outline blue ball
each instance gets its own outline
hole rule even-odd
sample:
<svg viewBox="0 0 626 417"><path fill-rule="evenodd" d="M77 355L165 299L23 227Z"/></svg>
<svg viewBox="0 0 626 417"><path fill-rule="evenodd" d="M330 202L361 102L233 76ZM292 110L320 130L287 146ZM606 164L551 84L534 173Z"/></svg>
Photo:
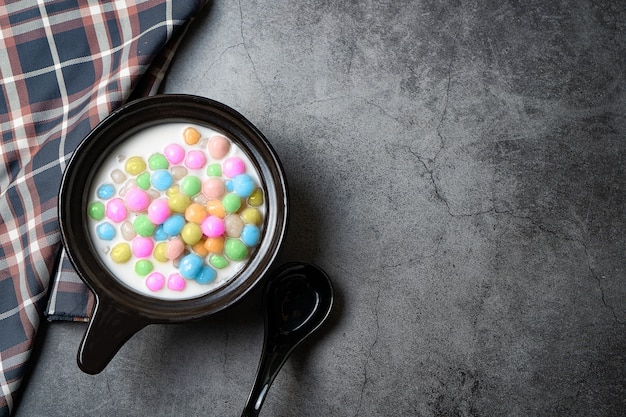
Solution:
<svg viewBox="0 0 626 417"><path fill-rule="evenodd" d="M154 240L157 241L164 241L168 239L169 235L164 231L163 226L164 225L158 225L155 230L153 236Z"/></svg>
<svg viewBox="0 0 626 417"><path fill-rule="evenodd" d="M257 226L250 224L246 224L243 228L241 232L241 236L240 237L244 244L249 247L252 247L258 244L260 237L260 230Z"/></svg>
<svg viewBox="0 0 626 417"><path fill-rule="evenodd" d="M167 218L162 225L163 227L163 231L169 236L175 236L179 234L182 230L185 224L185 219L183 215L179 214L174 214Z"/></svg>
<svg viewBox="0 0 626 417"><path fill-rule="evenodd" d="M194 279L199 275L202 270L203 266L203 258L196 254L191 253L181 257L178 268L181 276L188 279Z"/></svg>
<svg viewBox="0 0 626 417"><path fill-rule="evenodd" d="M205 265L206 266L203 266L200 272L195 278L196 282L200 284L208 284L215 280L215 279L217 275L216 271L210 267Z"/></svg>
<svg viewBox="0 0 626 417"><path fill-rule="evenodd" d="M232 183L234 192L240 196L240 197L245 198L249 197L255 188L255 183L253 179L250 175L246 174L239 174L232 179Z"/></svg>
<svg viewBox="0 0 626 417"><path fill-rule="evenodd" d="M112 225L108 222L103 222L96 227L96 233L98 237L102 240L110 241L111 240L115 237L116 233L116 231L113 225Z"/></svg>
<svg viewBox="0 0 626 417"><path fill-rule="evenodd" d="M171 186L173 182L173 178L169 171L164 169L160 169L153 172L150 178L151 184L156 190L163 191L167 190Z"/></svg>
<svg viewBox="0 0 626 417"><path fill-rule="evenodd" d="M233 192L234 190L234 185L232 180L226 180L225 183L225 187L228 192Z"/></svg>
<svg viewBox="0 0 626 417"><path fill-rule="evenodd" d="M101 199L106 200L112 197L115 193L115 189L113 185L111 184L104 184L97 188L97 196Z"/></svg>

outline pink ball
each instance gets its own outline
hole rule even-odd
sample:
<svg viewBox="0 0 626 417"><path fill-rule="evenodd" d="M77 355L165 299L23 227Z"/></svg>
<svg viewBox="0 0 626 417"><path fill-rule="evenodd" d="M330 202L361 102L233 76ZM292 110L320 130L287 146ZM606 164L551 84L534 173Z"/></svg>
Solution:
<svg viewBox="0 0 626 417"><path fill-rule="evenodd" d="M182 162L185 156L185 152L184 148L180 145L173 143L174 144L167 145L164 150L164 154L166 158L170 163L175 164Z"/></svg>
<svg viewBox="0 0 626 417"><path fill-rule="evenodd" d="M146 285L150 290L154 292L158 291L162 289L165 283L165 279L164 275L158 272L151 272L146 279Z"/></svg>
<svg viewBox="0 0 626 417"><path fill-rule="evenodd" d="M200 169L205 165L206 161L206 156L203 151L195 150L191 150L187 155L185 161L185 165L190 169Z"/></svg>
<svg viewBox="0 0 626 417"><path fill-rule="evenodd" d="M209 141L207 146L210 156L216 159L222 159L228 152L230 148L230 144L229 140L222 136L217 135L212 137Z"/></svg>
<svg viewBox="0 0 626 417"><path fill-rule="evenodd" d="M115 198L108 201L106 207L106 215L112 222L118 223L124 221L127 217L127 209L122 199L120 198Z"/></svg>
<svg viewBox="0 0 626 417"><path fill-rule="evenodd" d="M201 224L201 229L204 235L208 237L217 237L222 236L225 230L225 226L223 220L216 216L212 215L205 218Z"/></svg>
<svg viewBox="0 0 626 417"><path fill-rule="evenodd" d="M203 181L202 186L202 194L208 198L212 199L219 198L223 196L225 191L225 186L223 180L219 178L210 178Z"/></svg>
<svg viewBox="0 0 626 417"><path fill-rule="evenodd" d="M237 157L231 157L227 159L223 162L222 170L223 174L227 177L232 178L236 176L245 172L246 170L245 162L241 158Z"/></svg>
<svg viewBox="0 0 626 417"><path fill-rule="evenodd" d="M137 236L133 240L131 245L133 254L139 258L145 258L151 255L154 247L154 243L152 239L148 237Z"/></svg>
<svg viewBox="0 0 626 417"><path fill-rule="evenodd" d="M183 253L184 249L184 244L182 240L178 238L174 238L166 243L165 257L171 260L178 258Z"/></svg>
<svg viewBox="0 0 626 417"><path fill-rule="evenodd" d="M174 273L169 275L168 279L167 286L170 290L177 291L182 291L185 287L186 283L184 278L178 273Z"/></svg>
<svg viewBox="0 0 626 417"><path fill-rule="evenodd" d="M160 199L152 201L148 208L148 217L151 222L156 225L162 224L171 214L167 199Z"/></svg>
<svg viewBox="0 0 626 417"><path fill-rule="evenodd" d="M126 207L132 211L137 212L142 211L146 209L150 203L150 197L148 193L142 189L138 187L133 187L127 191L125 197Z"/></svg>

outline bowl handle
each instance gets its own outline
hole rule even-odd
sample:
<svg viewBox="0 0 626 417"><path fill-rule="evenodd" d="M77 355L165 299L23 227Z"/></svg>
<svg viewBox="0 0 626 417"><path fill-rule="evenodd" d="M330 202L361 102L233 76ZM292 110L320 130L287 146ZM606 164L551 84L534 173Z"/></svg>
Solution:
<svg viewBox="0 0 626 417"><path fill-rule="evenodd" d="M127 340L137 332L150 323L136 313L130 313L118 307L112 302L96 295L96 302L90 322L79 349L77 359L79 368L84 372L90 374L96 374L101 372Z"/></svg>

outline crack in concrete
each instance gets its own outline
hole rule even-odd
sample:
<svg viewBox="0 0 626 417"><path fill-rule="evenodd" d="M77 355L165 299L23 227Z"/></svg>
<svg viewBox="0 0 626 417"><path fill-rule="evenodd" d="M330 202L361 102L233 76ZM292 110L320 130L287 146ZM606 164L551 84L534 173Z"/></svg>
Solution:
<svg viewBox="0 0 626 417"><path fill-rule="evenodd" d="M248 58L250 61L253 67L253 69L255 69L254 62L251 57L249 51L245 42L244 27L243 13L241 4L241 0L239 0L238 3L239 12L240 16L240 33L242 41L243 46ZM255 76L256 74L256 69L255 71Z"/></svg>
<svg viewBox="0 0 626 417"><path fill-rule="evenodd" d="M434 251L430 254L426 254L421 257L425 258L435 258L439 251L442 242L445 235L446 234L445 229L447 227L447 223L445 228L444 226L444 232L441 233L434 246Z"/></svg>
<svg viewBox="0 0 626 417"><path fill-rule="evenodd" d="M569 241L575 242L583 244L584 242L579 238L565 235L561 233L557 230L550 229L544 224L539 222L532 217L531 216L518 214L511 210L499 210L494 207L494 214L501 214L508 215L514 218L528 221L534 226L543 232L547 233L560 240Z"/></svg>
<svg viewBox="0 0 626 417"><path fill-rule="evenodd" d="M499 74L498 75L503 79L506 86L508 87L509 91L513 91L513 88L505 74L502 67L501 68L500 62L498 56L499 55L496 51L493 45L491 37L487 37L487 40Z"/></svg>
<svg viewBox="0 0 626 417"><path fill-rule="evenodd" d="M445 92L444 97L444 107L441 114L436 130L437 136L441 145L432 160L433 164L435 162L440 153L445 147L445 140L442 131L443 127L447 114L448 104L450 91L451 87L452 73L452 67L454 62L456 58L456 47L455 47L460 31L461 27L459 26L453 38L452 43L453 47L447 69L447 80Z"/></svg>
<svg viewBox="0 0 626 417"><path fill-rule="evenodd" d="M535 226L544 232L549 233L562 240L581 242L579 238L567 236L559 233L557 230L550 229L530 216L522 215L518 214L511 210L499 210L492 201L492 207L488 209L465 213L457 213L453 212L450 202L448 201L436 180L434 172L434 168L429 168L423 157L409 146L407 146L408 152L416 158L427 174L433 188L435 197L444 204L449 215L454 218L459 218L472 217L487 214L506 214L516 218L527 220L531 222Z"/></svg>
<svg viewBox="0 0 626 417"><path fill-rule="evenodd" d="M247 57L251 64L254 75L265 95L268 99L269 103L268 109L271 111L273 104L272 98L268 91L267 87L265 85L262 81L259 75L254 61L252 58L247 45L246 40L244 33L244 25L243 12L241 2L241 0L238 1L238 6L240 17L240 33L242 41L241 43L243 47Z"/></svg>
<svg viewBox="0 0 626 417"><path fill-rule="evenodd" d="M591 255L585 240L581 238L564 235L555 230L553 230L538 222L530 216L523 216L507 210L502 211L494 210L494 214L504 214L516 218L526 220L543 232L547 233L560 240L575 242L582 246L585 254L586 266L590 274L595 281L600 292L601 303L609 310L616 324L626 325L626 322L619 319L614 307L606 300L606 295L602 283L601 277L596 274L593 268L591 260Z"/></svg>
<svg viewBox="0 0 626 417"><path fill-rule="evenodd" d="M202 74L202 78L207 78L207 74L219 63L220 63L221 58L230 50L241 46L245 48L244 44L245 43L241 42L236 44L227 46L222 52L218 54L217 58L213 60L212 60L211 64L206 67Z"/></svg>
<svg viewBox="0 0 626 417"><path fill-rule="evenodd" d="M447 114L448 102L450 90L451 80L451 70L454 59L454 53L453 53L448 66L447 75L447 83L445 92L444 97L444 107L440 117L439 122L436 128L437 136L440 142L440 146L433 159L433 163L436 160L440 152L443 150L445 142L442 132L443 125Z"/></svg>
<svg viewBox="0 0 626 417"><path fill-rule="evenodd" d="M232 45L227 46L218 56L213 62L209 68L211 68L216 65L216 63L220 61L223 55L224 55L230 50L241 46L245 48L245 44L242 40L242 42Z"/></svg>
<svg viewBox="0 0 626 417"><path fill-rule="evenodd" d="M419 161L428 175L433 187L436 198L444 204L449 215L454 218L470 217L492 213L498 215L507 215L519 219L527 221L540 230L560 240L576 242L582 245L584 249L586 257L587 267L590 273L595 280L600 291L601 299L604 306L609 309L616 324L626 325L626 322L620 320L613 306L607 302L604 287L603 289L601 278L594 271L591 264L589 251L584 240L578 237L565 235L556 230L551 229L544 224L540 223L531 216L518 214L510 210L498 210L495 206L487 210L473 212L471 213L453 213L450 204L441 192L434 176L434 169L428 167L423 158L415 151L408 147L408 151ZM443 234L438 241L435 253L436 253L443 237Z"/></svg>
<svg viewBox="0 0 626 417"><path fill-rule="evenodd" d="M376 326L374 339L368 350L363 369L364 378L362 383L356 410L354 414L355 417L359 416L363 404L362 403L366 388L369 382L368 369L370 361L374 356L374 350L379 340L380 324L379 311L381 292L381 282L378 280L378 287L373 312L375 319ZM392 269L403 265L403 261L398 263L389 265L383 264L381 267L381 275L385 275L385 270L392 268Z"/></svg>
<svg viewBox="0 0 626 417"><path fill-rule="evenodd" d="M585 242L581 240L581 244L584 250L586 259L586 263L588 270L591 275L595 280L598 288L600 292L600 296L602 303L609 311L613 317L615 323L621 325L626 325L626 322L620 320L617 315L613 306L607 302L604 287L603 289L601 278L605 278L597 275L594 270L591 263L591 256L589 252L588 248Z"/></svg>
<svg viewBox="0 0 626 417"><path fill-rule="evenodd" d="M435 178L434 172L434 168L429 168L424 159L421 155L409 147L407 147L409 153L411 153L419 162L423 167L426 172L433 187L434 193L436 198L444 204L448 213L452 217L456 218L471 217L486 214L494 212L497 213L495 207L489 208L491 209L467 213L454 213L446 197L442 193L438 184ZM433 158L433 163L435 162Z"/></svg>
<svg viewBox="0 0 626 417"><path fill-rule="evenodd" d="M386 116L391 119L398 123L400 126L404 125L404 122L395 116L389 113L385 108L378 104L366 99L362 98L365 104L369 105L378 109L382 112L384 116Z"/></svg>
<svg viewBox="0 0 626 417"><path fill-rule="evenodd" d="M379 280L378 285L376 299L373 312L375 319L376 326L374 339L368 350L367 356L365 360L363 373L364 373L363 379L363 383L362 383L356 410L354 415L355 417L359 416L362 404L364 394L367 386L369 382L368 372L368 368L370 361L374 356L374 349L378 342L379 338L380 323L379 316L379 304L381 292L381 286ZM383 265L383 274L386 267Z"/></svg>
<svg viewBox="0 0 626 417"><path fill-rule="evenodd" d="M436 181L434 177L434 169L428 167L422 156L417 152L412 150L410 146L407 148L408 152L412 154L418 161L423 167L426 172L429 176L429 179L433 187L436 198L442 202L443 202L446 207L449 214L453 216L450 206L446 199L440 194L439 188ZM434 164L434 158L433 161Z"/></svg>
<svg viewBox="0 0 626 417"><path fill-rule="evenodd" d="M450 92L451 88L452 72L452 68L456 58L456 48L454 47L451 54L447 69L447 79L444 97L444 105L436 130L437 137L439 141L439 148L435 153L434 157L430 160L430 164L434 165L440 154L445 147L445 139L442 131L446 119ZM490 213L494 209L472 213L453 213L450 205L448 201L442 194L435 178L434 171L434 167L429 167L423 157L417 152L412 150L409 145L408 151L415 156L429 176L430 181L433 186L435 197L444 204L449 215L453 217L468 217L483 214ZM453 39L453 47L456 43L461 29L459 25ZM384 109L380 109L384 112Z"/></svg>

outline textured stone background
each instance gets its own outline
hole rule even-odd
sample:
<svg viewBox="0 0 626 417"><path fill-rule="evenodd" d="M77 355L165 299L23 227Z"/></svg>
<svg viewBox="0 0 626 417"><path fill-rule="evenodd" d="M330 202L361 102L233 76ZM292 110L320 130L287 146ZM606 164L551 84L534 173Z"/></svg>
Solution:
<svg viewBox="0 0 626 417"><path fill-rule="evenodd" d="M327 326L293 353L270 391L262 416L622 416L626 411L626 89L626 5L620 1L385 1L335 2L323 0L215 1L189 34L166 82L165 92L198 94L224 102L247 116L273 143L286 169L292 197L290 229L281 260L303 260L321 264L333 280L339 300ZM235 308L200 323L148 327L131 339L101 375L84 376L75 365L76 351L86 325L70 323L49 324L39 358L16 416L238 416L250 389L260 353L263 332L258 291Z"/></svg>

